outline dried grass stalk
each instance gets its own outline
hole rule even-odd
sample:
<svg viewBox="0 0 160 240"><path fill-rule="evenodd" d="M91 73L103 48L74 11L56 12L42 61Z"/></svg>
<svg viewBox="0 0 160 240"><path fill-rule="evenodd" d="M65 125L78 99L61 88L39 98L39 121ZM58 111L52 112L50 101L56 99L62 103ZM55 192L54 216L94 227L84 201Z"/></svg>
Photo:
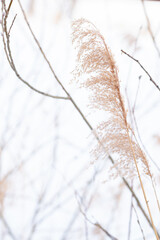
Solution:
<svg viewBox="0 0 160 240"><path fill-rule="evenodd" d="M96 153L101 154L105 148L105 153L119 155L114 166L122 176L131 178L136 175L138 175L143 193L156 238L159 239L153 221L143 184L141 178L139 167L143 168L143 172L152 178L147 160L136 139L133 131L127 121L127 115L120 89L120 84L118 76L118 70L112 54L103 37L93 24L84 19L78 19L72 23L73 33L73 43L77 51L77 64L74 72L74 76L77 81L82 75L85 80L82 85L90 89L92 93L91 106L96 107L108 112L108 119L97 128L97 133L100 140L99 145L95 151Z"/></svg>
<svg viewBox="0 0 160 240"><path fill-rule="evenodd" d="M83 75L86 80L82 85L92 90L91 103L92 107L98 108L108 112L108 119L100 124L96 131L101 140L105 149L105 154L102 150L102 144L100 144L95 151L96 155L108 154L119 154L115 165L121 175L127 177L131 178L137 174L137 172L133 157L133 151L137 162L143 167L143 172L148 175L151 175L147 161L145 156L137 142L133 132L127 121L127 115L122 97L120 91L120 85L118 75L118 70L110 50L106 44L104 38L92 23L84 19L79 19L73 23L73 42L78 51L77 52L77 65L74 71L74 77L78 80Z"/></svg>

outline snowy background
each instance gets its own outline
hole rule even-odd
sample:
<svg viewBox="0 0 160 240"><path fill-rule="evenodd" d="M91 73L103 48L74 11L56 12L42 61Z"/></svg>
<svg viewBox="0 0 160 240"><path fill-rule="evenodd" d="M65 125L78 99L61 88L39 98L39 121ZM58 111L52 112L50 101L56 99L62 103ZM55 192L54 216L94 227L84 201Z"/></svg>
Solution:
<svg viewBox="0 0 160 240"><path fill-rule="evenodd" d="M120 240L138 240L143 239L140 224L146 239L154 239L153 231L148 224L120 177L114 180L108 178L108 170L111 165L108 159L100 159L95 161L91 153L96 141L90 130L71 102L67 100L60 100L45 97L31 90L18 79L7 61L1 37L0 50L0 239L5 240L15 239L20 240L71 240L110 239L101 229L92 224L97 222L111 234ZM160 200L160 165L159 161L160 133L160 93L137 63L121 53L121 48L140 61L159 86L160 84L160 57L149 33L143 7L141 0L26 0L22 0L22 4L32 28L44 51L58 77L90 123L94 128L99 123L99 119L105 118L105 114L94 111L88 107L88 90L80 89L72 81L72 72L75 66L75 53L71 39L71 21L83 17L93 22L102 34L113 53L118 67L122 91L126 105L130 110L128 114L143 149L147 154L154 176L158 195ZM18 15L11 31L10 43L15 64L21 76L36 88L53 95L66 96L64 92L55 79L39 50L24 20L18 1L13 1L8 22L9 25L16 13ZM160 2L146 1L145 5L153 34L157 45L160 50ZM160 232L160 214L157 208L150 180L144 176L144 181L155 223ZM134 189L144 208L146 210L138 179L134 179ZM138 128L138 133L132 115L134 106L134 114ZM136 220L139 219L140 226Z"/></svg>

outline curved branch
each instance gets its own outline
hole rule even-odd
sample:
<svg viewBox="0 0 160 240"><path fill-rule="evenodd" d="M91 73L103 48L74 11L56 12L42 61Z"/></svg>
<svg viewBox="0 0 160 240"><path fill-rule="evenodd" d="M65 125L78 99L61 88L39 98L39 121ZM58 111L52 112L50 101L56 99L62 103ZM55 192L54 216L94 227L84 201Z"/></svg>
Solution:
<svg viewBox="0 0 160 240"><path fill-rule="evenodd" d="M139 64L139 65L148 76L150 80L156 87L160 92L160 88L156 83L148 72L139 61L139 60L136 59L132 56L123 50L120 51L123 53L133 60Z"/></svg>

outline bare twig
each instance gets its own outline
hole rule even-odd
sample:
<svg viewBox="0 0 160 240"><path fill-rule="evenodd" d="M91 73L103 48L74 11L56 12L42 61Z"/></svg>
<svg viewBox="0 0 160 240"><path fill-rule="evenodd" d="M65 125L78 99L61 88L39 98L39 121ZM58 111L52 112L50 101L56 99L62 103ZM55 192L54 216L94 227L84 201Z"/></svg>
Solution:
<svg viewBox="0 0 160 240"><path fill-rule="evenodd" d="M10 34L11 28L12 28L15 21L16 16L15 16L9 29L8 31L7 26L7 20L8 16L12 1L11 1L7 11L6 10L5 11L6 7L4 2L2 2L2 12L3 10L5 14L2 13L2 36L4 45L4 49L7 57L7 59L11 67L15 73L16 75L20 80L22 82L26 85L31 89L36 92L42 95L56 99L70 100L69 99L68 97L55 96L44 92L39 90L34 87L21 77L17 70L13 59L11 50L10 45Z"/></svg>
<svg viewBox="0 0 160 240"><path fill-rule="evenodd" d="M154 46L160 58L160 49L159 49L155 40L155 38L152 30L151 25L147 12L144 2L144 0L141 0L143 8L144 13L146 18L147 23L147 27L150 35L152 39Z"/></svg>
<svg viewBox="0 0 160 240"><path fill-rule="evenodd" d="M123 53L133 60L139 64L139 65L148 76L150 80L156 87L160 92L160 88L153 79L149 73L139 61L139 60L136 59L132 56L123 50L120 51Z"/></svg>
<svg viewBox="0 0 160 240"><path fill-rule="evenodd" d="M80 201L79 202L78 197L77 200L79 207L80 211L84 217L88 222L101 230L112 240L119 240L117 238L112 235L104 228L103 227L100 223L96 222L94 222L90 219L88 217L84 211L83 211ZM77 197L79 196L77 194L76 193Z"/></svg>
<svg viewBox="0 0 160 240"><path fill-rule="evenodd" d="M40 207L44 199L46 192L46 188L43 193L42 191L42 195L41 193L40 195L37 202L36 208L33 215L32 220L31 230L29 235L28 240L32 240L33 238L34 233L35 233L37 227L36 220L37 217L40 211Z"/></svg>
<svg viewBox="0 0 160 240"><path fill-rule="evenodd" d="M8 223L2 213L1 211L0 213L0 218L3 224L7 230L9 235L10 235L11 239L16 240L17 240L17 239L13 233Z"/></svg>
<svg viewBox="0 0 160 240"><path fill-rule="evenodd" d="M132 112L131 115L132 115L136 130L138 137L143 148L145 152L149 158L153 163L157 169L159 172L160 170L160 168L157 164L152 158L148 152L148 151L144 145L142 140L140 134L136 118L135 112L137 100L138 95L140 86L140 81L142 76L140 74L139 79L138 87L137 89L135 98L134 103L132 108Z"/></svg>
<svg viewBox="0 0 160 240"><path fill-rule="evenodd" d="M132 214L133 210L132 212L133 208L133 194L131 195L131 199L130 212L129 220L128 231L128 238L126 239L130 240L131 232L132 216ZM133 180L131 184L131 185L133 189Z"/></svg>
<svg viewBox="0 0 160 240"><path fill-rule="evenodd" d="M8 33L9 36L11 31L11 30L16 19L17 15L16 13L15 17L14 17L10 27Z"/></svg>
<svg viewBox="0 0 160 240"><path fill-rule="evenodd" d="M28 20L25 12L20 1L21 0L18 0L19 5L23 14L25 21L38 47L43 57L48 65L48 66L50 69L53 75L56 80L68 97L69 99L72 103L83 119L86 123L90 129L91 130L93 130L92 126L90 124L80 109L77 105L74 100L69 93L60 80L56 74L51 64L42 48L39 42L34 33Z"/></svg>
<svg viewBox="0 0 160 240"><path fill-rule="evenodd" d="M7 10L7 13L9 13L13 0L11 0Z"/></svg>
<svg viewBox="0 0 160 240"><path fill-rule="evenodd" d="M136 210L134 206L135 205L132 205L135 213L136 214L137 222L140 228L141 234L142 232L143 240L145 240L144 232L140 223L140 221Z"/></svg>

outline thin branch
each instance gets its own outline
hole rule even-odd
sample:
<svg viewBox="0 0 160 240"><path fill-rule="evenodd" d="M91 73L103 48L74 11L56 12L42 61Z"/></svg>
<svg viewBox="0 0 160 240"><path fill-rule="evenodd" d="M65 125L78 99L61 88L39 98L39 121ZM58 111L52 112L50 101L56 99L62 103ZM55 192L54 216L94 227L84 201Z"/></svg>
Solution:
<svg viewBox="0 0 160 240"><path fill-rule="evenodd" d="M8 14L9 13L13 0L11 0L7 10Z"/></svg>
<svg viewBox="0 0 160 240"><path fill-rule="evenodd" d="M148 76L150 80L156 87L160 92L160 88L153 79L149 73L139 61L139 60L136 59L132 56L123 50L120 51L123 53L133 60L139 64L139 65Z"/></svg>
<svg viewBox="0 0 160 240"><path fill-rule="evenodd" d="M16 19L17 15L16 13L15 17L14 17L10 27L8 33L9 36L11 31L11 30Z"/></svg>
<svg viewBox="0 0 160 240"><path fill-rule="evenodd" d="M132 212L133 208L133 194L131 195L131 199L130 212L129 219L128 232L128 238L126 239L130 240L131 232L132 218L132 214L133 210ZM131 184L132 188L133 190L133 180Z"/></svg>
<svg viewBox="0 0 160 240"><path fill-rule="evenodd" d="M98 223L95 223L89 222L93 224L104 232L110 239L114 240L118 240L118 239L114 237L105 229Z"/></svg>
<svg viewBox="0 0 160 240"><path fill-rule="evenodd" d="M15 21L16 16L15 16L9 29L9 32L7 29L7 20L9 12L8 10L6 11L5 3L3 1L2 6L2 11L4 10L5 11L5 15L4 16L2 12L2 35L4 45L4 49L7 57L7 59L11 67L15 73L19 80L29 87L29 88L38 93L47 97L52 97L50 98L58 99L69 100L69 98L67 97L55 96L44 92L39 90L34 87L21 77L17 70L13 59L11 50L10 45L10 34L11 28L12 28ZM10 9L11 5L11 2L10 5L8 9Z"/></svg>
<svg viewBox="0 0 160 240"><path fill-rule="evenodd" d="M147 25L148 30L153 42L155 48L160 58L160 49L159 49L155 40L155 38L152 30L151 25L147 12L144 2L144 0L141 0L142 4L145 17L146 17Z"/></svg>
<svg viewBox="0 0 160 240"><path fill-rule="evenodd" d="M144 232L140 223L140 221L136 210L134 206L134 205L131 206L133 207L137 220L137 222L140 228L143 238L143 240L145 240L146 239L144 235Z"/></svg>
<svg viewBox="0 0 160 240"><path fill-rule="evenodd" d="M1 211L0 214L0 218L2 222L6 229L7 229L8 233L13 240L17 240L17 239L13 233L10 227L2 213Z"/></svg>
<svg viewBox="0 0 160 240"><path fill-rule="evenodd" d="M86 214L82 209L80 202L77 197L77 201L79 206L80 211L84 217L87 221L88 222L101 230L112 240L119 240L117 238L112 235L104 228L102 226L100 223L91 221ZM76 196L78 197L77 193Z"/></svg>
<svg viewBox="0 0 160 240"><path fill-rule="evenodd" d="M141 76L139 76L139 80L138 87L137 89L135 98L134 103L132 109L132 113L131 113L132 115L136 130L138 137L143 148L145 152L149 158L153 163L159 172L160 170L160 168L157 164L152 158L148 152L148 151L144 145L142 140L140 134L136 118L135 111L137 99L139 91L140 85Z"/></svg>
<svg viewBox="0 0 160 240"><path fill-rule="evenodd" d="M84 115L71 96L70 95L69 93L60 80L56 74L51 64L46 55L41 46L32 29L28 20L25 12L20 1L21 0L17 0L18 2L24 17L26 23L30 31L30 32L34 39L42 55L49 67L53 75L56 80L68 97L76 109L79 113L90 129L92 131L93 129L89 122L88 121L85 117Z"/></svg>
<svg viewBox="0 0 160 240"><path fill-rule="evenodd" d="M44 199L46 192L46 188L40 195L37 202L36 206L31 222L32 222L31 229L29 236L27 239L30 240L32 240L37 227L36 219L41 209L40 207L42 203L44 200Z"/></svg>

